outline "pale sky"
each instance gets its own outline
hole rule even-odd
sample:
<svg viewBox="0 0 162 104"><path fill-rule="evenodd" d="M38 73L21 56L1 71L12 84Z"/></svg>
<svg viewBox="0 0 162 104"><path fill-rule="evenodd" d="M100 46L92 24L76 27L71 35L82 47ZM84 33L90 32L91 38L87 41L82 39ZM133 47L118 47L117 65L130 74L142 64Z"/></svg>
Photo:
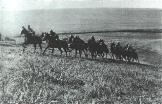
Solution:
<svg viewBox="0 0 162 104"><path fill-rule="evenodd" d="M162 9L162 0L0 0L0 10L24 10L41 9L50 9L67 8L103 8L101 7L108 8L153 8Z"/></svg>

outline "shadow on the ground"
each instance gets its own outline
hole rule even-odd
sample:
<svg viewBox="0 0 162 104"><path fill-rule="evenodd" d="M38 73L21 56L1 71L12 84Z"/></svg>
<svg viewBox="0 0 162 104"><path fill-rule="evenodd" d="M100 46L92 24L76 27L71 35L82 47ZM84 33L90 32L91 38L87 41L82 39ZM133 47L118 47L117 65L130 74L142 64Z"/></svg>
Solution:
<svg viewBox="0 0 162 104"><path fill-rule="evenodd" d="M154 69L155 68L159 68L153 65L141 63L133 62L129 62L121 60L117 60L109 58L99 58L95 59L82 57L83 58L72 56L73 55L68 56L70 55L67 56L63 55L62 56L58 54L42 54L43 56L47 56L52 58L56 57L59 58L64 58L72 60L77 59L81 60L79 61L85 61L87 60L97 62L101 63L99 62L107 63L111 63L122 64L137 65L143 67L143 66L153 68Z"/></svg>

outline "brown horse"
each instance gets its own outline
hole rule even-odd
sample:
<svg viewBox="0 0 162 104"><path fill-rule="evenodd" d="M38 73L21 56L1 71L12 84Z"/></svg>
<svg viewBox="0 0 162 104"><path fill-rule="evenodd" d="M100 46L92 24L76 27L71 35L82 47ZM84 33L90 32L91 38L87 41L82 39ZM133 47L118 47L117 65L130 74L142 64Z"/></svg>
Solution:
<svg viewBox="0 0 162 104"><path fill-rule="evenodd" d="M22 29L21 34L21 35L24 34L26 39L25 38L25 42L23 44L23 52L24 52L27 45L32 44L33 44L34 48L34 53L36 50L36 48L37 44L38 44L42 52L42 45L41 47L42 41L42 36L33 35L26 30L27 29Z"/></svg>
<svg viewBox="0 0 162 104"><path fill-rule="evenodd" d="M96 59L97 57L97 52L98 48L97 50L98 46L98 45L93 36L92 37L92 38L88 40L88 49L91 55L92 59Z"/></svg>
<svg viewBox="0 0 162 104"><path fill-rule="evenodd" d="M68 44L67 41L63 40L59 40L61 39L54 37L47 33L45 33L43 39L43 41L48 41L48 43L46 44L48 44L43 53L43 55L48 48L52 48L52 54L54 52L54 48L58 48L60 52L61 56L63 51L62 50L62 47L65 52L67 57L67 52L69 52Z"/></svg>
<svg viewBox="0 0 162 104"><path fill-rule="evenodd" d="M125 54L127 58L128 63L129 62L135 62L135 61L139 63L140 63L139 60L138 55L134 48L130 47L129 46L126 52L125 50Z"/></svg>
<svg viewBox="0 0 162 104"><path fill-rule="evenodd" d="M103 59L106 54L106 59L109 52L108 46L106 45L103 39L101 39L97 41L97 48L96 46L97 50L96 48L97 52L97 55L102 57Z"/></svg>
<svg viewBox="0 0 162 104"><path fill-rule="evenodd" d="M77 37L70 37L69 40L71 50L75 50L75 56L76 58L78 51L79 53L80 59L83 51L86 58L88 57L87 50L88 52L88 44L83 41L79 36L75 36Z"/></svg>
<svg viewBox="0 0 162 104"><path fill-rule="evenodd" d="M110 48L112 56L112 59L117 59L124 60L128 62L135 62L135 61L139 63L139 60L138 55L134 48L131 46L128 47L128 45L125 49L125 47L120 47L122 46L118 47L117 46L114 42L112 43L111 44L111 48Z"/></svg>

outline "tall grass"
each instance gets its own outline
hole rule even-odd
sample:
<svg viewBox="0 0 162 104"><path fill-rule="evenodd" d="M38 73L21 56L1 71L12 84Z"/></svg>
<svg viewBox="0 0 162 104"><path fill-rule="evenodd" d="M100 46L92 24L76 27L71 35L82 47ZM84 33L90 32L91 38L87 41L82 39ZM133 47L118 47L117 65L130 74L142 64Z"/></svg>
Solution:
<svg viewBox="0 0 162 104"><path fill-rule="evenodd" d="M154 67L148 66L138 65L134 65L123 63L106 63L93 60L91 61L84 59L63 57L50 55L51 56L44 56L36 53L34 54L28 51L26 53L22 54L14 47L9 49L7 48L4 49L1 55L2 62L7 61L15 66L7 67L2 64L0 66L1 70L0 83L1 87L0 92L0 102L3 104L15 103L32 104L48 104L52 103L65 104L78 104L76 103L85 104L93 103L102 104L118 104L116 103L125 104L143 104L162 103L161 98L162 98L161 93L162 82L161 79L161 73L160 69ZM11 58L5 57L11 49L13 55L13 52L15 56Z"/></svg>

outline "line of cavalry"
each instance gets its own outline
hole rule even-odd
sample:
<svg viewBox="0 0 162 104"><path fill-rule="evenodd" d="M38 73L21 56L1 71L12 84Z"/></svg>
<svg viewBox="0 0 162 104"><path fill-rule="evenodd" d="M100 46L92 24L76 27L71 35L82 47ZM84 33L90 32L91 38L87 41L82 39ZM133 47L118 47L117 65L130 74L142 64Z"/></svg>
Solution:
<svg viewBox="0 0 162 104"><path fill-rule="evenodd" d="M104 40L100 39L101 40L95 40L94 36L93 36L86 42L79 37L80 36L75 36L71 35L70 37L62 39L59 39L58 33L57 35L52 29L50 32L51 33L44 32L40 35L35 35L35 30L34 32L32 28L31 29L29 24L28 26L28 30L23 26L22 28L21 35L24 34L25 36L25 41L22 46L23 46L23 52L24 52L27 45L29 44L33 44L34 46L34 52L36 49L37 44L38 44L42 53L42 41L46 41L47 45L47 46L43 52L44 55L45 53L48 48L52 48L52 53L54 52L54 48L58 48L60 52L61 56L64 51L66 53L66 57L72 50L75 50L75 58L77 55L79 51L79 53L80 58L81 57L83 52L86 58L88 58L88 53L90 53L92 59L96 59L98 55L98 57L103 57L101 58L107 57L108 53L110 55L111 59L122 60L128 62L137 62L139 63L138 55L134 48L128 44L124 47L123 48L120 44L120 42L116 43L114 42L110 43L110 48L107 47L109 46L105 44Z"/></svg>

